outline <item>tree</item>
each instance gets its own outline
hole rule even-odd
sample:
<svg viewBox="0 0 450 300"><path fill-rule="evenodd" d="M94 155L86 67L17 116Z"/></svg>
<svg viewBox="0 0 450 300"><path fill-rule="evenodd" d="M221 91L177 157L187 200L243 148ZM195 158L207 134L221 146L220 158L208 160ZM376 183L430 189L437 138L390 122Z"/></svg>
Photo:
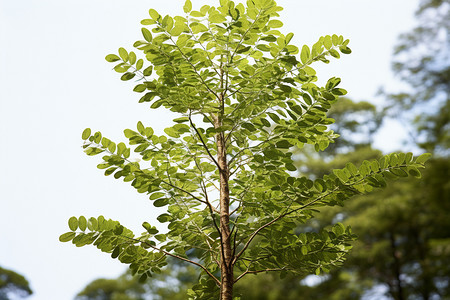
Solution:
<svg viewBox="0 0 450 300"><path fill-rule="evenodd" d="M450 24L450 8L446 0L421 0L416 15L419 24L412 30L401 35L398 44L394 50L394 58L392 66L395 73L410 88L400 93L388 94L389 104L386 110L397 117L401 115L413 122L407 122L415 125L411 129L414 143L429 151L434 151L440 155L447 155L450 144L450 68L448 51L450 44L449 38Z"/></svg>
<svg viewBox="0 0 450 300"><path fill-rule="evenodd" d="M76 299L79 300L133 300L143 299L142 296L146 293L144 286L128 274L125 274L116 279L99 279L95 280L90 283L77 295Z"/></svg>
<svg viewBox="0 0 450 300"><path fill-rule="evenodd" d="M108 54L105 60L118 63L115 67L125 81L136 77L141 81L133 90L137 92L146 92L139 102L151 102L151 108L164 107L180 115L173 126L165 129L165 135L156 135L152 129L138 122L137 131L125 129L124 133L142 161L131 159L131 150L123 143L117 144L88 128L82 134L87 155L104 154L98 168L105 169L105 174L128 182L141 193L147 193L156 207L168 206L167 212L158 217L159 222L168 223L168 233L161 233L147 222L142 223L147 232L137 236L118 222L100 217L96 218L74 217L69 219L70 232L61 235L60 240L80 246L92 244L130 266L132 274L139 274L143 280L164 267L168 256L195 265L202 270L202 279L187 293L191 299L232 299L234 285L246 275L267 272L279 272L283 277L287 274L303 274L327 272L333 267L341 265L355 237L350 228L338 223L329 229L318 232L294 232L298 225L312 218L318 207L340 205L351 196L372 191L374 187L384 187L386 179L411 175L420 176L419 170L430 155L424 154L415 159L411 153L390 154L372 162L366 161L358 168L353 163L315 180L295 176L291 148L312 144L317 151L324 150L337 136L327 127L333 122L326 113L346 90L339 88L340 78L330 78L324 87L316 86L317 76L310 64L320 61L328 63L328 58L350 53L347 40L336 35L322 37L311 48L305 45L301 49L289 44L294 34L283 35L277 28L283 27L278 12L283 9L271 0L255 0L236 5L232 1L222 0L217 8L206 5L194 12L189 0L184 5L185 17L162 16L150 8L150 18L140 22L146 26L153 26L151 31L144 27L142 31L145 40L136 42L134 46L143 52L150 66L144 68L144 60L120 47L118 55Z"/></svg>
<svg viewBox="0 0 450 300"><path fill-rule="evenodd" d="M13 295L17 297L27 297L33 293L29 285L29 283L25 278L25 277L11 270L5 269L0 267L0 299L4 300L13 299L12 296Z"/></svg>

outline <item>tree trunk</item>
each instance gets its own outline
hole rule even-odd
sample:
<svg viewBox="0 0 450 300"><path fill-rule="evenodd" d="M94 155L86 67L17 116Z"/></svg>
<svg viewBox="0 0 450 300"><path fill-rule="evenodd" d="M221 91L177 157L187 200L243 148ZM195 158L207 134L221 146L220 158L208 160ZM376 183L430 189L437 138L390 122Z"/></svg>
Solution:
<svg viewBox="0 0 450 300"><path fill-rule="evenodd" d="M416 246L418 252L420 267L421 265L421 271L422 287L419 292L422 294L423 300L429 300L431 297L431 293L433 286L432 279L430 275L431 273L429 269L429 265L427 257L427 245L425 239L420 239L420 232L419 228L413 228L413 234Z"/></svg>
<svg viewBox="0 0 450 300"><path fill-rule="evenodd" d="M216 134L217 152L217 161L219 166L220 180L220 224L221 246L221 256L220 263L221 275L220 298L222 300L232 300L234 279L233 276L233 266L232 264L233 256L231 244L231 237L229 223L229 206L230 202L229 189L229 173L226 155L226 148L224 135L223 132ZM220 117L215 123L216 128L221 126Z"/></svg>
<svg viewBox="0 0 450 300"><path fill-rule="evenodd" d="M393 233L389 232L391 251L393 258L394 263L393 268L394 275L395 279L395 284L394 284L396 291L393 291L394 298L398 300L405 300L404 296L401 278L401 264L400 259L397 252L397 248L395 244L395 238Z"/></svg>

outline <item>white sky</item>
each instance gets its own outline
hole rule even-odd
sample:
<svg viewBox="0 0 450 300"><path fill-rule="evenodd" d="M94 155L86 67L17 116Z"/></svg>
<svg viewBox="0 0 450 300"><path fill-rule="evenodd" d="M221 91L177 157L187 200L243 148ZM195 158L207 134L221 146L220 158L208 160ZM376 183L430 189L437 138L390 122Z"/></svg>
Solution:
<svg viewBox="0 0 450 300"><path fill-rule="evenodd" d="M97 216L101 214L116 220L140 234L143 220L155 224L156 210L144 195L139 194L127 184L105 176L95 167L99 160L85 155L81 148L81 131L88 126L117 141L123 141L122 132L124 128L135 128L138 119L160 131L170 124L170 117L161 110L151 111L144 104L138 104L139 94L132 92L133 83L124 83L104 59L105 54L116 53L120 45L130 50L134 41L140 39L140 20L147 17L148 8L154 8L162 14L182 15L183 0L124 1L110 0L0 0L0 156L3 160L0 175L0 265L25 275L35 292L31 300L71 299L89 282L99 277L116 277L127 267L91 246L77 248L69 243L59 243L58 236L68 230L67 219L73 215ZM281 19L285 23L284 32L295 32L293 43L300 47L304 44L312 44L322 35L337 33L351 39L352 54L318 68L319 77L342 77L342 86L349 91L348 96L356 100L373 100L377 90L381 85L395 88L399 83L394 81L390 72L390 61L393 46L399 33L406 31L414 24L413 13L418 4L418 0L319 0L309 1L279 0L278 4L284 7ZM386 150L396 150L401 135L399 124L390 124L378 142ZM202 4L217 5L218 1L193 1L195 9Z"/></svg>

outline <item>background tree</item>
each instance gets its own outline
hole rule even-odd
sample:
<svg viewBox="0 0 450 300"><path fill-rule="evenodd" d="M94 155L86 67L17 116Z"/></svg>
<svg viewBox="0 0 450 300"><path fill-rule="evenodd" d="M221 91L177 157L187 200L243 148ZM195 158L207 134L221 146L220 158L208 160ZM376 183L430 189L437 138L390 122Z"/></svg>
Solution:
<svg viewBox="0 0 450 300"><path fill-rule="evenodd" d="M99 279L95 280L89 284L76 296L75 300L116 300L120 299L135 300L147 299L162 300L185 300L188 289L198 282L200 272L195 268L188 264L183 264L174 259L168 258L167 263L169 264L161 272L153 274L151 278L144 283L140 282L136 276L132 276L129 270L118 278L114 279Z"/></svg>
<svg viewBox="0 0 450 300"><path fill-rule="evenodd" d="M403 116L408 121L403 125L414 124L410 127L413 143L417 144L428 151L436 150L436 154L449 155L448 150L450 146L450 127L449 123L450 115L450 59L449 55L450 41L450 6L447 0L422 0L416 13L418 24L414 29L400 36L398 44L395 49L394 54L393 67L394 73L410 87L401 93L388 94L389 104L386 110L390 115Z"/></svg>
<svg viewBox="0 0 450 300"><path fill-rule="evenodd" d="M15 299L18 297L28 297L33 293L29 285L29 283L25 278L25 277L11 270L0 267L0 299L5 300L11 299Z"/></svg>
<svg viewBox="0 0 450 300"><path fill-rule="evenodd" d="M364 282L359 296L373 292L380 287L385 287L387 297L395 299L444 299L450 295L448 282L450 274L448 267L450 243L450 227L447 214L450 196L448 180L450 176L448 155L449 127L448 123L449 111L448 50L450 43L448 39L450 7L446 1L421 1L417 14L419 25L409 33L402 35L395 51L393 71L410 86L409 92L389 95L390 108L383 110L388 115L403 116L406 120L403 124L410 128L415 145L434 152L437 158L431 162L421 182L399 181L392 184L386 189L366 197L357 197L342 208L323 210L310 226L316 228L339 220L348 225L352 225L360 238L342 268L325 277L317 287L319 291L327 288L344 277L348 279L340 282L341 290L354 290L355 283ZM338 167L343 165L342 156L356 157L370 153L352 150L346 155L339 154L330 161L330 157L312 162L313 166L306 170L318 175L329 166ZM378 287L371 290L371 286Z"/></svg>
<svg viewBox="0 0 450 300"><path fill-rule="evenodd" d="M349 285L358 280L370 278L374 285L382 285L386 287L387 293L392 299L444 299L450 295L448 285L450 274L448 269L450 228L447 215L450 196L448 180L450 176L448 153L449 139L449 70L448 49L450 45L448 37L450 6L447 1L433 1L425 0L420 2L417 14L418 26L408 33L402 35L394 53L393 71L410 87L407 92L388 95L390 106L385 112L402 116L408 121L403 124L410 127L413 143L429 151L435 151L436 159L432 161L421 182L407 181L398 181L385 190L351 202L342 210L331 213L330 221L333 216L338 216L346 224L352 224L359 234L360 238L344 266L344 270L354 274Z"/></svg>
<svg viewBox="0 0 450 300"><path fill-rule="evenodd" d="M175 125L165 129L166 135L157 136L152 129L139 122L136 131L125 129L125 135L142 161L138 162L130 158L131 150L123 143L116 144L97 132L92 134L89 128L82 133L87 155L105 154L98 168L106 169L105 174L131 183L139 192L148 193L156 207L168 206L167 213L158 216L159 222L168 222L168 232L163 234L146 222L142 226L147 230L138 237L118 222L99 218L72 217L69 221L70 231L59 237L62 242L72 241L77 246L92 244L130 266L133 274L140 274L143 280L166 265L167 256L201 267L203 276L188 294L196 299L233 299L233 285L247 275L265 272L280 272L282 276L289 274L303 274L327 272L333 267L341 265L355 237L349 228L339 223L318 232L298 232L296 228L313 217L318 208L343 204L344 200L386 185L386 179L409 176L420 176L419 170L430 155L424 154L415 159L411 153L392 154L370 162L366 161L358 168L352 163L325 176L312 179L292 175L295 170L290 149L310 144L318 151L326 149L336 136L327 126L334 121L326 116L329 109L345 91L339 87L340 78L330 78L323 88L316 85L317 77L311 64L318 61L329 63L328 58L350 53L347 40L336 35L322 37L311 48L305 45L301 50L289 43L294 34L283 35L278 29L283 23L276 19L281 8L272 0L255 0L236 5L232 1L222 0L218 9L205 5L198 11L193 11L189 0L183 6L187 17L162 17L154 9L149 11L151 19L144 19L141 24L152 26L152 33L146 28L141 29L145 40L136 42L134 46L143 51L151 66L143 68L144 60L136 58L136 54L120 47L119 56L112 54L105 58L111 62L119 62L115 67L125 81L137 76L142 82L133 89L138 92L147 91L139 102L152 102L151 108L163 107L181 115L174 120Z"/></svg>

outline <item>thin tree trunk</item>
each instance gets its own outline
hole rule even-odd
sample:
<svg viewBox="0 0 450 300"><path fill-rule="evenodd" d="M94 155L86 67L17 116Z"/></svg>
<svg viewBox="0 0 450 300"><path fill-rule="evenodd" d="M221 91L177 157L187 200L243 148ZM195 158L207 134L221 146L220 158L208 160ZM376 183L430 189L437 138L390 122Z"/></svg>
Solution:
<svg viewBox="0 0 450 300"><path fill-rule="evenodd" d="M217 152L217 159L219 167L220 179L220 223L221 245L221 258L220 262L221 276L220 299L223 300L232 300L234 279L233 276L233 257L231 241L231 237L229 223L230 214L229 209L230 202L229 187L229 173L227 159L227 154L225 142L225 138L223 132L221 132L216 134ZM215 122L215 127L217 128L221 126L221 118L219 115Z"/></svg>
<svg viewBox="0 0 450 300"><path fill-rule="evenodd" d="M413 228L413 235L416 243L416 247L418 250L419 262L421 267L422 287L420 293L422 294L423 300L429 300L431 296L432 284L433 284L430 275L429 266L427 258L427 251L426 247L427 247L426 241L423 241L420 237L420 230L416 228Z"/></svg>
<svg viewBox="0 0 450 300"><path fill-rule="evenodd" d="M396 247L394 234L390 231L389 235L392 254L394 262L393 269L395 280L395 282L394 287L395 285L397 291L392 294L397 296L398 297L394 297L398 300L404 300L403 290L400 277L401 273L401 265L400 260L398 256Z"/></svg>

